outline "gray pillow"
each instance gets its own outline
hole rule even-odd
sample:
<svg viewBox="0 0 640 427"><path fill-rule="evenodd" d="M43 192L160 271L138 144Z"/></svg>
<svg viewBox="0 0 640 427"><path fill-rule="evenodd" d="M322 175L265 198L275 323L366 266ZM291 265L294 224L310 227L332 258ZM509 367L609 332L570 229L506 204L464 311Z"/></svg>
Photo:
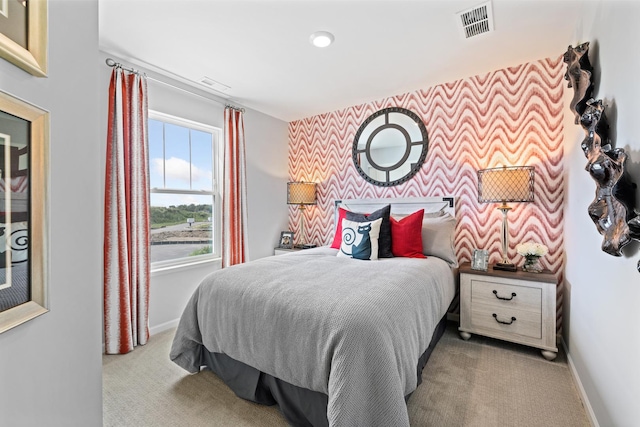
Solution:
<svg viewBox="0 0 640 427"><path fill-rule="evenodd" d="M378 258L389 258L393 257L391 249L391 233L390 214L391 206L388 205L370 214L355 213L353 212L347 211L346 215L346 219L353 221L360 222L373 221L377 219L382 219L378 241Z"/></svg>
<svg viewBox="0 0 640 427"><path fill-rule="evenodd" d="M458 267L458 261L455 253L454 240L456 220L450 213L441 216L432 218L423 217L422 230L422 236L423 254L429 256L434 256L442 259L449 263L452 267Z"/></svg>

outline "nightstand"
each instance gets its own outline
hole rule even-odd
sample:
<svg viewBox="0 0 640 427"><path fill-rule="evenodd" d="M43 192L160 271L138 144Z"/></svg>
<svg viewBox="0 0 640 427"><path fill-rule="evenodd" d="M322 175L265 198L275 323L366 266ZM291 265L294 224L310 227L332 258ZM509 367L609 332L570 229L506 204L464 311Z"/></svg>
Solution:
<svg viewBox="0 0 640 427"><path fill-rule="evenodd" d="M530 273L521 271L513 272L494 270L489 266L489 271L472 270L469 263L463 263L460 267L460 325L459 329L461 337L466 340L473 334L477 334L535 347L542 350L542 355L548 360L554 360L558 350L556 346L556 296L557 278L548 271L541 273Z"/></svg>
<svg viewBox="0 0 640 427"><path fill-rule="evenodd" d="M293 252L296 252L304 249L300 248L283 248L277 247L275 248L274 249L274 255L281 255Z"/></svg>

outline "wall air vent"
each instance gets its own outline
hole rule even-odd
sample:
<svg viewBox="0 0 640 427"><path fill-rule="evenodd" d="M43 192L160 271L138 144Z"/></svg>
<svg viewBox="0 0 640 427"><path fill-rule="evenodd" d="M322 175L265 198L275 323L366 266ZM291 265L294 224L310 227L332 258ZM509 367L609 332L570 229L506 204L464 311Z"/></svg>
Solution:
<svg viewBox="0 0 640 427"><path fill-rule="evenodd" d="M216 91L224 93L231 89L230 86L228 86L205 76L198 82L205 86Z"/></svg>
<svg viewBox="0 0 640 427"><path fill-rule="evenodd" d="M491 2L486 2L475 7L458 13L456 15L458 24L464 38L467 39L488 32L493 31L494 27L493 23Z"/></svg>

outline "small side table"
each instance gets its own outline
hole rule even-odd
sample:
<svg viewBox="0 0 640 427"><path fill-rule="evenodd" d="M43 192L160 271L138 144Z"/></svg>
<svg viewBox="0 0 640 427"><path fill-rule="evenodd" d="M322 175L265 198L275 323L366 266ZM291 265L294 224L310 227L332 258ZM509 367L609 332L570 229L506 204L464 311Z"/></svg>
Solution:
<svg viewBox="0 0 640 427"><path fill-rule="evenodd" d="M542 355L548 360L553 360L557 356L556 337L556 297L557 279L551 272L533 273L520 271L512 272L493 270L490 265L488 271L473 270L468 262L460 265L460 322L459 333L463 339L468 340L473 333L531 346L542 350Z"/></svg>

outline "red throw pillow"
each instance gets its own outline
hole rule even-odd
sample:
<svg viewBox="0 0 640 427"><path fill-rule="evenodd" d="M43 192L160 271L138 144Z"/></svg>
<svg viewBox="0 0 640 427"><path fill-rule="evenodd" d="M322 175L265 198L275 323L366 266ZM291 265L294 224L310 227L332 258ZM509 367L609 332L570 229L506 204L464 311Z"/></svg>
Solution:
<svg viewBox="0 0 640 427"><path fill-rule="evenodd" d="M390 218L391 226L391 250L394 256L399 257L426 258L422 251L422 222L424 214L424 208L411 214L399 220L392 217Z"/></svg>
<svg viewBox="0 0 640 427"><path fill-rule="evenodd" d="M342 241L342 220L346 218L347 210L343 209L344 208L339 208L339 212L338 219L336 226L336 230L331 248L340 249Z"/></svg>

